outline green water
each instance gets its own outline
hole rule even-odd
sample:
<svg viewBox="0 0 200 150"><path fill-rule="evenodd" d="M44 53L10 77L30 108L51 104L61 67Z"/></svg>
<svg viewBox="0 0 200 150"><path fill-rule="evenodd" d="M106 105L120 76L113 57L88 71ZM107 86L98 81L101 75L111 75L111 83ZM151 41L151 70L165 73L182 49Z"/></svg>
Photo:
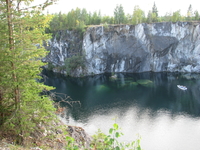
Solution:
<svg viewBox="0 0 200 150"><path fill-rule="evenodd" d="M75 102L72 106L62 103L69 108L64 119L67 124L78 125L84 127L91 135L99 128L105 133L113 123L116 122L121 126L125 135L122 140L129 141L134 140L138 132L142 137L142 145L145 150L168 149L174 149L178 150L185 149L200 149L200 145L197 139L200 137L200 74L164 73L146 73L130 74L118 73L116 78L112 78L110 74L105 74L81 78L73 78L67 77L57 74L46 72L48 78L45 80L45 84L57 87L53 92L63 93L70 96L73 101L80 101L81 105ZM177 85L183 85L189 88L185 91L177 88ZM116 121L112 121L114 117ZM188 146L192 144L192 148ZM62 93L62 99L64 97Z"/></svg>

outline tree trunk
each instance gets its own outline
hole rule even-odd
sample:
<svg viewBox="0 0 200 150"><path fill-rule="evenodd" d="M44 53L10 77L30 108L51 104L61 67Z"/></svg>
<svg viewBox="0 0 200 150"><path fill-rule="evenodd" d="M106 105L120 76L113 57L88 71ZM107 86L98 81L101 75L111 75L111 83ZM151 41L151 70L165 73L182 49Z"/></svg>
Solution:
<svg viewBox="0 0 200 150"><path fill-rule="evenodd" d="M14 51L14 44L13 29L14 25L12 21L13 18L12 17L11 6L12 8L11 3L11 1L10 0L6 0L7 8L7 13L8 11L7 16L8 27L9 37L9 47L10 51ZM17 87L15 87L14 90L15 107L15 109L18 109L19 101L19 88ZM11 64L11 65L13 72L12 76L15 83L16 81L17 83L17 77L15 71L15 65L12 61ZM14 53L13 54L14 56Z"/></svg>
<svg viewBox="0 0 200 150"><path fill-rule="evenodd" d="M4 115L3 112L4 114L3 109L3 94L1 90L0 91L0 126L3 124L4 120Z"/></svg>
<svg viewBox="0 0 200 150"><path fill-rule="evenodd" d="M14 33L13 35L14 28L13 17L13 13L14 13L12 9L12 1L10 0L6 0L7 12L7 22L8 30L9 40L8 38L9 42L9 48L12 53L13 51L13 56L15 56L15 54L14 49L15 51L14 42ZM16 113L20 111L20 97L19 88L18 86L14 86L13 93L14 97L13 97L14 99L15 107L13 111L17 112ZM15 64L12 60L11 62L11 66L12 72L13 70L12 76L14 83L17 83L17 76L15 72L16 68ZM19 118L17 118L18 122L19 135L21 134L22 135L22 131L23 133L21 126L21 119ZM22 144L23 140L22 136L19 136L18 136L17 141L17 143Z"/></svg>

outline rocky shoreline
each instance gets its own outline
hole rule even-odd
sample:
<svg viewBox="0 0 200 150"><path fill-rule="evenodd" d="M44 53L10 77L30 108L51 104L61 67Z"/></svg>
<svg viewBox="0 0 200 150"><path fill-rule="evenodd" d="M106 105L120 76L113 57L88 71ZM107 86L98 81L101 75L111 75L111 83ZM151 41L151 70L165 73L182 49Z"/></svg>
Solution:
<svg viewBox="0 0 200 150"><path fill-rule="evenodd" d="M70 137L74 138L74 142L73 145L74 145L81 148L82 147L90 149L89 148L90 144L92 140L92 137L86 133L86 132L83 128L75 126L66 125L60 120L56 120L58 121L53 122L47 127L43 126L42 124L38 124L37 127L38 128L37 132L32 133L29 137L29 139L26 139L26 146L22 147L24 146L15 145L12 136L7 135L6 137L1 140L0 141L0 149L3 150L10 150L14 149L19 150L47 150L45 149L52 150L65 150L69 142L66 137Z"/></svg>

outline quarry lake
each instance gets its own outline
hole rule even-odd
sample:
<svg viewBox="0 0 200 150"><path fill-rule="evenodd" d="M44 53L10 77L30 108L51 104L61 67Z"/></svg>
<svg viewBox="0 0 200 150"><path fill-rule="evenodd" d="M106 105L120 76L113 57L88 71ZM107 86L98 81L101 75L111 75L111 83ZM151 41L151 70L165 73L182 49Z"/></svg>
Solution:
<svg viewBox="0 0 200 150"><path fill-rule="evenodd" d="M115 78L111 78L112 74L104 74L87 77L77 78L66 77L61 75L50 72L43 72L48 77L44 79L44 84L56 87L56 89L52 92L57 92L58 96L65 97L64 93L73 100L67 99L70 101L80 101L80 103L73 103L72 106L65 103L61 103L68 108L65 117L62 118L64 122L70 125L80 126L84 128L88 134L92 135L96 133L98 129L107 134L110 128L115 122L119 124L124 135L120 140L122 141L129 142L135 140L139 135L141 138L141 147L145 150L184 150L188 149L193 150L200 150L200 144L199 140L200 136L200 74L165 73L152 73L152 72L132 74L122 73L117 73ZM187 90L182 90L176 87L178 85L183 85L187 87Z"/></svg>

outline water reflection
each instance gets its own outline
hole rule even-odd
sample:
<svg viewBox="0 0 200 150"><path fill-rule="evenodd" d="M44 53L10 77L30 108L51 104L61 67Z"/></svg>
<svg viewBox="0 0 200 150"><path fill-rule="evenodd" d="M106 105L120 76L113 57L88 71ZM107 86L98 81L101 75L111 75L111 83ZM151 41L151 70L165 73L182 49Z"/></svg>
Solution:
<svg viewBox="0 0 200 150"><path fill-rule="evenodd" d="M122 131L125 135L122 140L125 141L131 141L136 139L138 133L142 138L141 143L143 149L148 150L163 150L174 149L178 150L189 149L200 149L200 145L198 139L200 136L200 98L200 76L197 74L163 73L152 73L128 74L118 73L116 79L110 78L111 74L97 75L97 76L81 78L68 78L54 74L52 76L48 74L49 78L45 82L45 84L54 86L58 89L54 91L61 93L65 93L71 96L75 100L80 100L81 106L75 105L69 109L67 118L63 119L66 123L84 127L90 134L94 134L99 128L104 132L108 134L108 130L115 121L122 127ZM177 84L186 85L189 90L183 91L177 88ZM113 118L117 118L114 122Z"/></svg>

